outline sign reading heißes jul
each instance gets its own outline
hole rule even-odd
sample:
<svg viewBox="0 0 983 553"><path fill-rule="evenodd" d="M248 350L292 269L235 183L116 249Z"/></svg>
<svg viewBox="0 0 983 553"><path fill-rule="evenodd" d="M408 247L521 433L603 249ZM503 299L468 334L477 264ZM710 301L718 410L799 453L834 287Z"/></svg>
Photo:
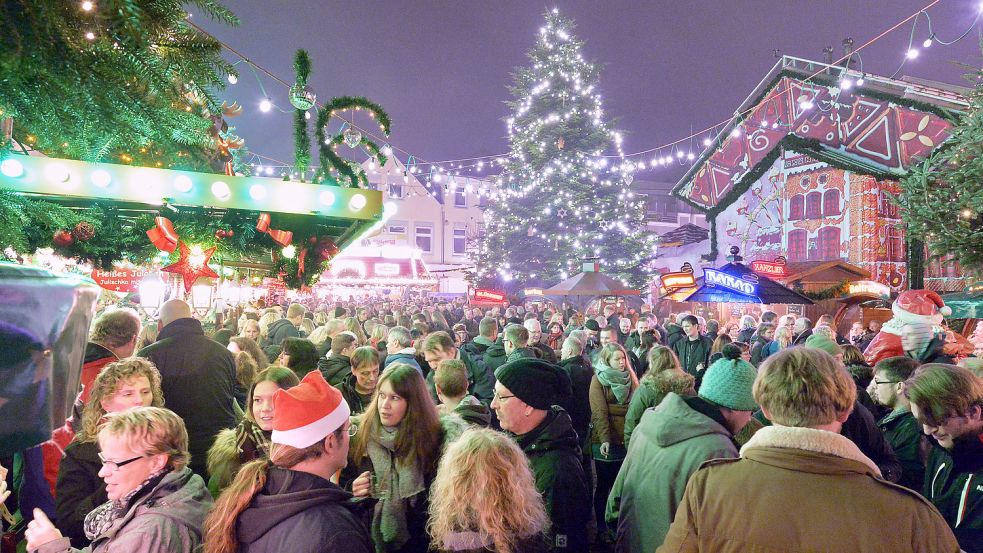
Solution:
<svg viewBox="0 0 983 553"><path fill-rule="evenodd" d="M126 268L116 267L110 270L93 269L91 277L100 287L106 290L117 292L133 292L137 291L141 280L147 275L147 270L142 268Z"/></svg>

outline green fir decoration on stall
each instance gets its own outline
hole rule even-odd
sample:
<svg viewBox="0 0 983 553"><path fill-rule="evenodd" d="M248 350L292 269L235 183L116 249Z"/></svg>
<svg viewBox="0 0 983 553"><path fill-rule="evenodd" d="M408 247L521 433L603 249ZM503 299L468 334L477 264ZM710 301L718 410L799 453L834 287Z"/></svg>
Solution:
<svg viewBox="0 0 983 553"><path fill-rule="evenodd" d="M301 49L296 52L294 63L296 75L296 81L289 91L291 104L295 106L294 117L294 142L295 146L294 163L300 178L301 182L306 182L306 174L311 162L311 144L308 130L307 121L310 116L308 110L315 105L316 97L307 85L311 70L311 62L307 51Z"/></svg>

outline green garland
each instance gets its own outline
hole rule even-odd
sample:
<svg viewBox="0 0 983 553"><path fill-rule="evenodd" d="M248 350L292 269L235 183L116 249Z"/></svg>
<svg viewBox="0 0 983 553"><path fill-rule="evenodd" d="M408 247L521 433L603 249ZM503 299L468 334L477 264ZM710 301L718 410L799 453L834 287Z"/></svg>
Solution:
<svg viewBox="0 0 983 553"><path fill-rule="evenodd" d="M814 301L821 301L839 298L845 296L849 290L849 281L840 281L842 282L829 287L815 291L804 291L800 282L796 282L793 286L794 290Z"/></svg>
<svg viewBox="0 0 983 553"><path fill-rule="evenodd" d="M351 163L334 152L334 148L343 142L343 134L339 134L328 139L326 128L330 118L335 112L350 109L366 109L371 112L379 123L385 135L389 135L391 122L388 115L381 106L363 97L346 97L333 98L319 113L315 133L318 146L320 164L317 179L327 179L330 172L335 171L345 178L347 186L354 187L368 187L368 181L364 172L357 165L353 167ZM359 144L368 150L372 156L376 158L381 167L387 162L387 157L381 153L380 147L363 134Z"/></svg>
<svg viewBox="0 0 983 553"><path fill-rule="evenodd" d="M178 250L168 255L160 251L150 242L146 232L156 226L154 213L145 213L134 217L111 202L100 201L83 208L71 208L48 201L32 198L5 190L0 191L0 252L10 248L19 253L32 254L42 248L52 248L60 255L90 263L99 268L111 268L114 263L124 260L138 265L156 261L170 263L178 261ZM329 235L330 228L311 221L307 217L292 215L273 215L270 228L292 231L296 254L292 260L280 255L281 246L256 228L259 211L218 211L207 208L182 208L176 213L166 211L159 213L171 221L180 241L216 250L212 258L214 263L269 260L275 265L270 276L282 275L289 289L314 284L325 266L310 246L321 236ZM82 222L90 223L95 233L87 240L73 239L70 245L59 246L54 241L54 234L62 230L70 232ZM305 256L303 278L298 277L298 260L304 248L310 248ZM219 237L217 231L232 231L231 236Z"/></svg>
<svg viewBox="0 0 983 553"><path fill-rule="evenodd" d="M305 183L306 173L311 161L311 146L307 123L307 110L295 109L294 115L295 165L300 175L300 180ZM294 64L296 75L296 82L295 86L300 87L306 86L311 72L311 63L308 53L302 49L296 52Z"/></svg>

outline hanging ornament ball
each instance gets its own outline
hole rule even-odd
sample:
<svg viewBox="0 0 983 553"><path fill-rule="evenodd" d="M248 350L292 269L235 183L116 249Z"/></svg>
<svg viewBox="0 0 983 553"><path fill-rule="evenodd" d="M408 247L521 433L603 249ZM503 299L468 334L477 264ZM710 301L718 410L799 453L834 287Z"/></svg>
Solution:
<svg viewBox="0 0 983 553"><path fill-rule="evenodd" d="M343 136L344 141L347 146L351 148L358 146L362 139L362 133L355 128L349 127L344 131Z"/></svg>
<svg viewBox="0 0 983 553"><path fill-rule="evenodd" d="M306 111L315 105L316 95L310 87L301 83L297 83L289 88L289 102L297 109Z"/></svg>
<svg viewBox="0 0 983 553"><path fill-rule="evenodd" d="M74 239L78 241L87 241L95 236L95 230L92 224L83 220L75 226L71 234Z"/></svg>
<svg viewBox="0 0 983 553"><path fill-rule="evenodd" d="M228 236L226 231L222 229L217 229L214 234L217 240L218 239L223 239L227 237Z"/></svg>
<svg viewBox="0 0 983 553"><path fill-rule="evenodd" d="M71 232L64 230L57 230L53 235L53 241L56 246L61 247L69 247L74 243L74 239Z"/></svg>

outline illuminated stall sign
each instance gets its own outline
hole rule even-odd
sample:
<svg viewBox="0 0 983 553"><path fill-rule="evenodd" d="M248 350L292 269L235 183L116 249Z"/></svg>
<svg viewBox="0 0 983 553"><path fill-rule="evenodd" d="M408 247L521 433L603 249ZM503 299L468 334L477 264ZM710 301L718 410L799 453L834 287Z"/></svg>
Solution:
<svg viewBox="0 0 983 553"><path fill-rule="evenodd" d="M665 273L660 276L664 293L670 293L678 289L692 287L696 285L695 279L692 266L688 263L684 263L679 272L675 272Z"/></svg>
<svg viewBox="0 0 983 553"><path fill-rule="evenodd" d="M887 285L874 281L856 281L848 284L848 295L865 295L876 296L885 299L890 299L891 293L891 289Z"/></svg>
<svg viewBox="0 0 983 553"><path fill-rule="evenodd" d="M374 263L374 274L377 276L399 276L401 272L401 266L397 263Z"/></svg>
<svg viewBox="0 0 983 553"><path fill-rule="evenodd" d="M542 296L543 294L543 289L541 288L529 288L524 290L524 295L527 296Z"/></svg>
<svg viewBox="0 0 983 553"><path fill-rule="evenodd" d="M138 268L126 268L116 267L109 271L98 269L94 269L91 274L91 277L102 289L119 292L136 292L140 283L147 273L146 269Z"/></svg>
<svg viewBox="0 0 983 553"><path fill-rule="evenodd" d="M488 302L503 302L505 299L505 293L493 290L481 289L475 289L473 293L473 298L475 301Z"/></svg>
<svg viewBox="0 0 983 553"><path fill-rule="evenodd" d="M704 269L704 275L705 283L710 286L718 286L749 296L757 296L757 283L714 269Z"/></svg>
<svg viewBox="0 0 983 553"><path fill-rule="evenodd" d="M787 276L787 269L784 260L779 259L774 261L756 260L751 262L750 268L756 273L770 277L783 277Z"/></svg>

